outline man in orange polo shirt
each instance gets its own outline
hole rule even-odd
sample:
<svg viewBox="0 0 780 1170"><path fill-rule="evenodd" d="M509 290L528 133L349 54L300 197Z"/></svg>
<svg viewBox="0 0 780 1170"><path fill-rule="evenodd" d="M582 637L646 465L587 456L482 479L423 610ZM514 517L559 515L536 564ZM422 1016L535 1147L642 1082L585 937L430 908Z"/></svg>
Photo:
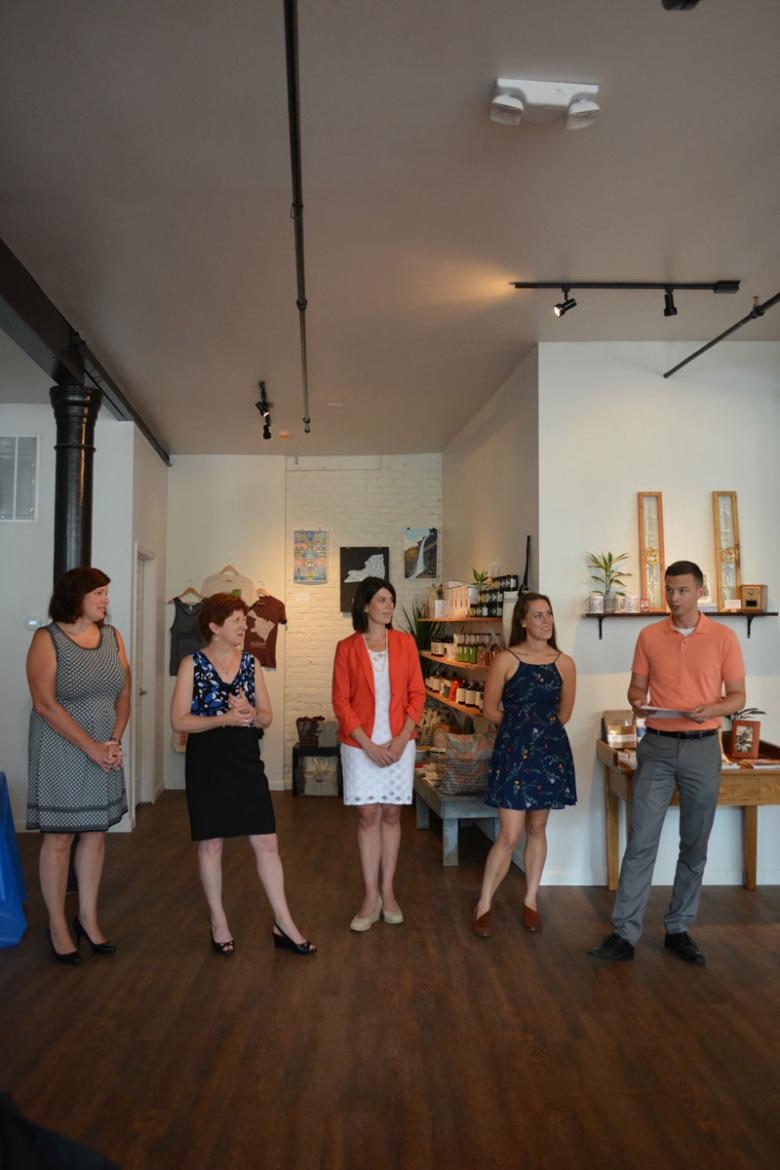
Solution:
<svg viewBox="0 0 780 1170"><path fill-rule="evenodd" d="M664 818L675 786L680 790L680 845L671 901L665 916L665 946L686 962L703 964L705 958L686 929L696 918L707 850L720 787L721 757L718 731L723 717L745 706L744 662L735 633L698 612L698 599L703 593L703 576L696 563L678 560L665 571L665 591L671 617L643 629L637 641L627 699L637 713L642 713L649 698L651 707L677 713L670 717L648 716L646 733L638 746L631 809L631 834L622 863L612 918L614 931L588 954L606 960L631 960L640 935Z"/></svg>

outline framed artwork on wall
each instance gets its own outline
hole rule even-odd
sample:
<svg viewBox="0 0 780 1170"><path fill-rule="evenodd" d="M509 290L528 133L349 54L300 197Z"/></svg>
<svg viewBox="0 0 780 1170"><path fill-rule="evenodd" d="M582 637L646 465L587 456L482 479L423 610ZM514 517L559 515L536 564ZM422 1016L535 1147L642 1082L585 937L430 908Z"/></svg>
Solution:
<svg viewBox="0 0 780 1170"><path fill-rule="evenodd" d="M293 582L298 584L315 585L328 583L328 532L324 530L293 530Z"/></svg>
<svg viewBox="0 0 780 1170"><path fill-rule="evenodd" d="M353 598L359 582L367 577L372 576L389 579L389 547L353 546L340 548L340 607L342 614L351 612Z"/></svg>
<svg viewBox="0 0 780 1170"><path fill-rule="evenodd" d="M639 525L641 596L649 599L651 610L665 610L664 576L665 564L662 492L637 492Z"/></svg>
<svg viewBox="0 0 780 1170"><path fill-rule="evenodd" d="M434 580L437 576L438 544L438 530L434 528L405 528L404 533L404 578L409 579L429 578Z"/></svg>
<svg viewBox="0 0 780 1170"><path fill-rule="evenodd" d="M737 494L733 491L716 491L712 492L715 553L715 569L717 602L718 610L725 610L727 601L731 602L740 601L741 565L737 503Z"/></svg>

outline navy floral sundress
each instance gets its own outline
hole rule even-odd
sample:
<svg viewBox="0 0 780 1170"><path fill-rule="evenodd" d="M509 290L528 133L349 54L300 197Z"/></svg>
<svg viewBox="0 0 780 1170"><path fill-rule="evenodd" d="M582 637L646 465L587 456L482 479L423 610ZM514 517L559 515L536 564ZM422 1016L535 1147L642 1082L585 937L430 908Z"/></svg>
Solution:
<svg viewBox="0 0 780 1170"><path fill-rule="evenodd" d="M566 731L559 721L557 713L560 703L562 679L555 663L537 664L525 662L518 657L518 668L505 684L502 696L503 718L498 731L491 763L490 780L484 802L494 807L523 811L561 808L575 804L577 799L573 758Z"/></svg>

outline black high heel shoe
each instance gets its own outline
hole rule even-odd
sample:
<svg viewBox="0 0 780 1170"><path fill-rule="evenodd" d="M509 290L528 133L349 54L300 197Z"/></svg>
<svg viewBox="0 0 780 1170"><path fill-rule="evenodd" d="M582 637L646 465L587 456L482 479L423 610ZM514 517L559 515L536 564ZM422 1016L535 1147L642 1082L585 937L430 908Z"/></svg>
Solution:
<svg viewBox="0 0 780 1170"><path fill-rule="evenodd" d="M54 960L65 965L75 966L80 964L80 956L77 950L64 953L56 952L51 935L50 929L46 928L45 933Z"/></svg>
<svg viewBox="0 0 780 1170"><path fill-rule="evenodd" d="M276 949L285 949L301 955L313 955L316 951L316 946L311 942L307 940L302 943L295 943L282 929L277 922L274 922L273 933L274 945Z"/></svg>
<svg viewBox="0 0 780 1170"><path fill-rule="evenodd" d="M215 953L227 957L231 957L235 952L235 939L230 939L222 943L215 941L213 934L213 930L210 933L212 948Z"/></svg>
<svg viewBox="0 0 780 1170"><path fill-rule="evenodd" d="M104 955L111 955L115 953L117 949L116 945L109 942L97 943L93 942L81 924L77 915L73 920L72 927L76 940L78 946L82 937L88 942L93 953Z"/></svg>

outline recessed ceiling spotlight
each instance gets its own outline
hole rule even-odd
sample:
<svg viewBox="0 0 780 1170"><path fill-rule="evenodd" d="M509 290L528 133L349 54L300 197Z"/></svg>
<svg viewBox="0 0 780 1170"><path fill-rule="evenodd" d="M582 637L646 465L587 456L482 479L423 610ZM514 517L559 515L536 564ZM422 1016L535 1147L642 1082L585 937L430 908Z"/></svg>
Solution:
<svg viewBox="0 0 780 1170"><path fill-rule="evenodd" d="M282 429L277 432L277 437L282 440L286 440L290 438L290 434L289 430Z"/></svg>
<svg viewBox="0 0 780 1170"><path fill-rule="evenodd" d="M576 307L577 303L575 299L569 297L569 287L562 287L563 301L555 305L553 309L554 315L558 318L564 316L567 312Z"/></svg>
<svg viewBox="0 0 780 1170"><path fill-rule="evenodd" d="M664 295L664 306L663 315L666 317L671 317L677 315L677 310L674 301L673 290L670 288L666 288Z"/></svg>
<svg viewBox="0 0 780 1170"><path fill-rule="evenodd" d="M324 406L335 408L343 407L344 403L336 401L326 402Z"/></svg>

